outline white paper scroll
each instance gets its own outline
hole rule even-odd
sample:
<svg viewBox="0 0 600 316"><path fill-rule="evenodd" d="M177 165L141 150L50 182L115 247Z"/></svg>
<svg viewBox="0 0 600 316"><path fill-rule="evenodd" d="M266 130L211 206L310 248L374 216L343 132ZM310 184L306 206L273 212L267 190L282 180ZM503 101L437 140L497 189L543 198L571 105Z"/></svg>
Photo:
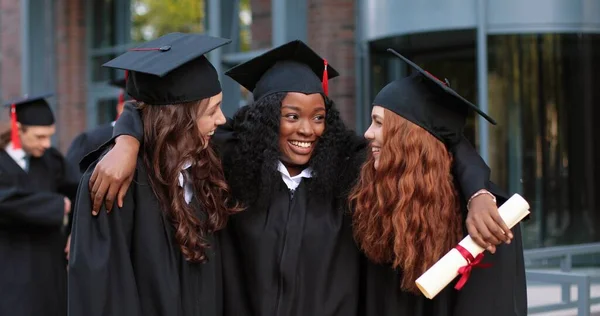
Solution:
<svg viewBox="0 0 600 316"><path fill-rule="evenodd" d="M452 249L429 269L415 281L417 286L427 298L432 299L453 280L458 276L458 269L468 264L466 260L457 249ZM499 214L509 228L513 227L529 214L529 204L520 195L515 194L502 205L499 209ZM475 257L485 250L473 241L470 236L466 236L459 244L471 253Z"/></svg>

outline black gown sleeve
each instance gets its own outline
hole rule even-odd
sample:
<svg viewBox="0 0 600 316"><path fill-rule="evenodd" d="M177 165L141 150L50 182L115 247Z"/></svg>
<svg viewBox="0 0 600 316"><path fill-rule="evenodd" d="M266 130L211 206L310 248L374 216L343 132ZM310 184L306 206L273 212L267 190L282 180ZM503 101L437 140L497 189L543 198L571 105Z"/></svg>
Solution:
<svg viewBox="0 0 600 316"><path fill-rule="evenodd" d="M96 218L91 215L91 208L90 193L87 185L82 185L78 193L70 250L68 290L68 315L102 316L106 315L121 316L134 316L141 315L141 306L136 285L136 279L130 255L136 203L131 192L137 190L135 182L126 194L124 207L108 214L103 207ZM87 183L92 173L91 169L84 174L82 183Z"/></svg>
<svg viewBox="0 0 600 316"><path fill-rule="evenodd" d="M65 159L69 165L77 167L81 161L85 156L90 151L87 145L88 138L86 133L81 133L72 141L70 146L65 157Z"/></svg>
<svg viewBox="0 0 600 316"><path fill-rule="evenodd" d="M124 135L128 135L136 138L141 144L143 139L143 123L140 115L138 110L137 110L132 103L128 103L124 106L124 110L117 120L114 127L112 135L114 139L119 136Z"/></svg>
<svg viewBox="0 0 600 316"><path fill-rule="evenodd" d="M0 221L4 224L50 226L58 226L62 225L64 213L64 198L62 195L50 192L40 192L28 191L15 187L2 187L0 190Z"/></svg>
<svg viewBox="0 0 600 316"><path fill-rule="evenodd" d="M490 175L490 169L466 138L463 136L459 143L450 148L450 150L454 158L454 162L452 172L461 187L465 200L469 200L471 196L481 189L489 189Z"/></svg>

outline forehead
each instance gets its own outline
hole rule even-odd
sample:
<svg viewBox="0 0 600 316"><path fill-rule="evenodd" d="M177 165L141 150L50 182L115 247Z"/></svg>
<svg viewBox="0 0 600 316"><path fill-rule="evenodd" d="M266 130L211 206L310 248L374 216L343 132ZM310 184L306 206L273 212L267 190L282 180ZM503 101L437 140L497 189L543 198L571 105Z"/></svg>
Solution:
<svg viewBox="0 0 600 316"><path fill-rule="evenodd" d="M49 126L27 126L26 133L28 133L40 136L44 136L51 135L55 133L55 125L51 125Z"/></svg>
<svg viewBox="0 0 600 316"><path fill-rule="evenodd" d="M282 102L282 105L310 105L315 107L318 106L324 106L324 99L320 93L308 94L301 93L297 92L288 92Z"/></svg>
<svg viewBox="0 0 600 316"><path fill-rule="evenodd" d="M385 113L384 108L380 106L374 105L376 106L373 106L371 115L374 116L378 116L382 118L384 117Z"/></svg>

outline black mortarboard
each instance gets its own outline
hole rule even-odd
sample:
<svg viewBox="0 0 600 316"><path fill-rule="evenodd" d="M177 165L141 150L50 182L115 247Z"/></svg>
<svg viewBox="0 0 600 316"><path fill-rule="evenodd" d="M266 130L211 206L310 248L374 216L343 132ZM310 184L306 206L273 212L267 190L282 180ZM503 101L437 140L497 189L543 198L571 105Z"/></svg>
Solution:
<svg viewBox="0 0 600 316"><path fill-rule="evenodd" d="M14 107L15 120L23 125L32 126L49 126L55 124L55 119L49 104L45 99L54 95L51 93L47 93L45 94L31 96L27 96L7 102L5 106L11 108L11 118Z"/></svg>
<svg viewBox="0 0 600 316"><path fill-rule="evenodd" d="M126 72L126 77L124 78L114 80L110 81L110 83L109 84L115 87L122 89L121 93L119 94L119 98L118 102L121 103L123 102L132 100L132 98L124 91L126 90L127 74L129 72Z"/></svg>
<svg viewBox="0 0 600 316"><path fill-rule="evenodd" d="M53 96L52 92L39 95L31 96L32 97L27 96L7 102L4 106L10 107L11 125L11 140L15 149L21 148L18 133L17 122L25 126L49 126L55 124L55 119L52 111L46 99L47 98Z"/></svg>
<svg viewBox="0 0 600 316"><path fill-rule="evenodd" d="M221 88L217 71L204 55L215 49L231 42L231 40L199 34L170 33L157 39L145 43L138 47L134 48L103 65L107 67L125 70L129 72L125 91L134 99L152 105L165 105L196 101L211 97L221 92Z"/></svg>
<svg viewBox="0 0 600 316"><path fill-rule="evenodd" d="M320 93L328 95L328 80L340 75L335 69L328 65L326 60L321 57L303 42L299 40L295 40L270 50L261 55L228 70L225 74L253 93L255 101L268 95L279 92L297 92L308 94Z"/></svg>
<svg viewBox="0 0 600 316"><path fill-rule="evenodd" d="M482 111L478 107L461 96L457 92L450 88L447 80L443 82L435 77L392 49L387 50L403 60L416 71L412 75L392 82L385 86L377 95L372 104L381 106L397 114L423 128L446 144L451 145L460 139L468 114L473 110L490 122L495 125L496 121Z"/></svg>

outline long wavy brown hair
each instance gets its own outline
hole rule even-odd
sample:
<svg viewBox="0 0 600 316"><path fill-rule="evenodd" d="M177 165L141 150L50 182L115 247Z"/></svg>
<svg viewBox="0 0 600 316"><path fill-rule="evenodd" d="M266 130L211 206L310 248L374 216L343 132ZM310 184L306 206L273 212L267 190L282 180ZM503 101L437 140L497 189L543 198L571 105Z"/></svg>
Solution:
<svg viewBox="0 0 600 316"><path fill-rule="evenodd" d="M419 293L414 281L438 260L458 242L462 236L460 204L451 173L452 158L442 142L420 127L386 109L383 121L383 143L381 148L378 169L374 168L374 159L371 153L362 167L359 178L349 197L350 206L354 209L353 217L354 233L357 243L371 261L382 264L389 264L403 271L401 289L415 293Z"/></svg>
<svg viewBox="0 0 600 316"><path fill-rule="evenodd" d="M225 180L221 163L211 147L205 147L205 141L198 130L197 119L207 109L209 98L200 101L166 106L152 106L138 103L137 107L141 110L144 127L143 159L148 172L150 184L157 197L163 211L167 213L175 228L175 237L186 260L193 262L203 262L207 260L205 252L210 246L206 237L226 225L228 216L241 210L238 205L229 203L229 188ZM184 200L184 190L179 184L179 175L187 161L193 164L183 176L193 184L194 197L200 204L206 216L201 216Z"/></svg>

